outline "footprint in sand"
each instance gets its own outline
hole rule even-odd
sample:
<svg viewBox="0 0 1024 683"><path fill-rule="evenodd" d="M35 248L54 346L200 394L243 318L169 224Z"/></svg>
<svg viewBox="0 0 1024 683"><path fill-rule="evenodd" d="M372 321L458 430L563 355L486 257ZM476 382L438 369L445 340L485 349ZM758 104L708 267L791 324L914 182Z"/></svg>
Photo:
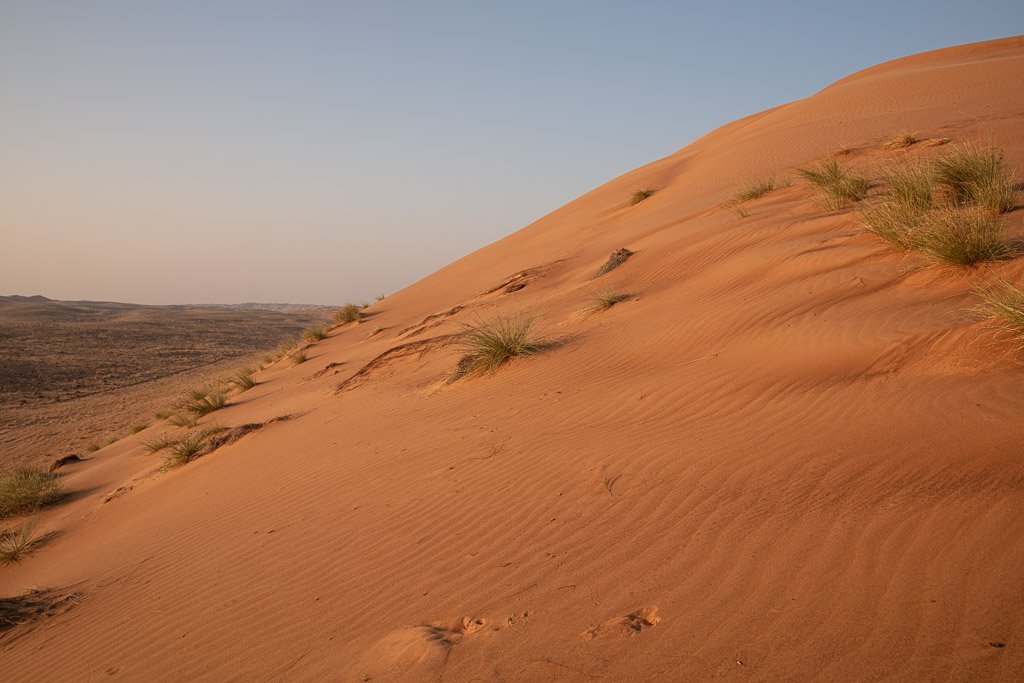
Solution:
<svg viewBox="0 0 1024 683"><path fill-rule="evenodd" d="M368 650L358 665L361 680L416 680L431 675L435 675L442 670L450 654L451 648L468 636L489 626L488 619L464 617L454 622L432 622L428 624L405 627L389 633Z"/></svg>
<svg viewBox="0 0 1024 683"><path fill-rule="evenodd" d="M602 624L587 630L580 636L586 640L631 637L657 625L661 620L656 606L649 606L637 610L622 617L616 617L608 620Z"/></svg>

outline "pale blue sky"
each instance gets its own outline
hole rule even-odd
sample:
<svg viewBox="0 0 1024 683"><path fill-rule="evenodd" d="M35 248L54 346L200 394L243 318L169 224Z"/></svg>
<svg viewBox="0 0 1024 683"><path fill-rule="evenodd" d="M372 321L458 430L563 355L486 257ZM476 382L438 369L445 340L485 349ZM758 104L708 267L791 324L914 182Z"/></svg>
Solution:
<svg viewBox="0 0 1024 683"><path fill-rule="evenodd" d="M0 2L0 292L155 303L269 301L337 303L395 290L516 229L624 171L672 152L711 129L753 112L807 95L856 70L914 52L1019 33L1024 25L1024 2L443 2L118 2Z"/></svg>

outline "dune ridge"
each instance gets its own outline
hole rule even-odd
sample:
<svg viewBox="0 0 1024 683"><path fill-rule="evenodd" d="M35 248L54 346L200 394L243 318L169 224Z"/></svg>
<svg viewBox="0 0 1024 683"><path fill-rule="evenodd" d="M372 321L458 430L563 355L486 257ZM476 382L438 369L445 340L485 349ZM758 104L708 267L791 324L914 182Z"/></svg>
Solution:
<svg viewBox="0 0 1024 683"><path fill-rule="evenodd" d="M1012 680L1024 674L1024 420L1024 365L967 310L977 301L972 289L995 278L1024 279L1022 256L967 271L934 265L916 253L901 253L865 230L853 209L824 212L800 181L748 202L744 218L722 204L743 183L793 170L844 148L842 161L873 176L899 158L940 154L943 146L885 150L884 139L907 128L920 138L994 141L1017 169L1024 168L1024 38L1017 37L915 55L855 73L807 98L730 123L665 158L630 172L365 309L365 323L338 326L297 366L281 360L256 374L259 383L207 418L225 425L268 424L186 466L165 472L141 445L167 428L155 425L68 468L62 479L74 498L39 515L53 537L20 563L0 569L0 596L42 589L76 595L76 603L54 615L0 633L0 664L11 680L316 679L367 680L668 678ZM559 345L529 358L515 358L494 374L448 383L460 353L447 337L482 317L528 312ZM602 313L576 316L598 289L632 295ZM634 252L624 264L594 279L610 254L622 247ZM1024 239L1020 208L1005 216L1010 239ZM628 197L642 187L658 191L632 207Z"/></svg>

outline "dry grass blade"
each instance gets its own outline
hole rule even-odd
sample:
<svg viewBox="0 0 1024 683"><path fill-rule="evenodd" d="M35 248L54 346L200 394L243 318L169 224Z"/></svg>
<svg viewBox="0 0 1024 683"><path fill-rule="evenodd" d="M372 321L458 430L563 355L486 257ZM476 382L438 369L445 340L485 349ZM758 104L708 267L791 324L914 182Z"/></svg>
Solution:
<svg viewBox="0 0 1024 683"><path fill-rule="evenodd" d="M253 376L254 369L248 367L237 370L229 381L242 392L255 386L257 383Z"/></svg>

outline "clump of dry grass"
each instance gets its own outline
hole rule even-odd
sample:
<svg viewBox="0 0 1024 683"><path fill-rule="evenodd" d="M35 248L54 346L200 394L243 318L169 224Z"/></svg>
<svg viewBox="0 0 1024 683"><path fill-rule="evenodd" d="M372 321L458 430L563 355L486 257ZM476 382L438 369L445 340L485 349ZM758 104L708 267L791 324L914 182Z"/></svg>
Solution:
<svg viewBox="0 0 1024 683"><path fill-rule="evenodd" d="M226 393L220 389L204 388L204 389L192 389L183 400L178 404L178 408L182 411L200 417L222 408L226 405Z"/></svg>
<svg viewBox="0 0 1024 683"><path fill-rule="evenodd" d="M979 206L1001 213L1011 210L1016 205L1016 178L1006 167L1003 152L992 146L982 146L968 143L959 146L934 161L935 182L942 193L954 204Z"/></svg>
<svg viewBox="0 0 1024 683"><path fill-rule="evenodd" d="M200 430L186 434L177 439L169 446L170 452L165 461L164 468L168 469L186 464L197 457L205 448L210 437L225 431L224 427L217 425L210 425Z"/></svg>
<svg viewBox="0 0 1024 683"><path fill-rule="evenodd" d="M131 428L131 433L136 434L144 430L149 426L149 422L141 422L134 424Z"/></svg>
<svg viewBox="0 0 1024 683"><path fill-rule="evenodd" d="M917 232L924 213L900 201L882 201L871 205L861 211L862 218L870 231L888 241L901 250L909 250L917 247L916 238Z"/></svg>
<svg viewBox="0 0 1024 683"><path fill-rule="evenodd" d="M347 303L334 312L333 318L336 324L344 324L361 322L363 315L359 306L352 303Z"/></svg>
<svg viewBox="0 0 1024 683"><path fill-rule="evenodd" d="M870 185L867 178L852 173L833 157L808 168L798 169L798 173L802 178L815 187L819 197L819 205L828 210L838 210L865 197Z"/></svg>
<svg viewBox="0 0 1024 683"><path fill-rule="evenodd" d="M186 412L175 412L168 418L168 422L173 426L189 428L195 426L197 419L196 415Z"/></svg>
<svg viewBox="0 0 1024 683"><path fill-rule="evenodd" d="M293 364L297 365L305 362L309 359L304 349L299 349L294 352L289 356Z"/></svg>
<svg viewBox="0 0 1024 683"><path fill-rule="evenodd" d="M551 345L550 341L534 335L534 318L526 316L514 315L506 317L501 316L488 320L466 325L461 341L460 348L463 353L456 369L450 379L452 381L468 376L483 374L494 371L513 357L532 355Z"/></svg>
<svg viewBox="0 0 1024 683"><path fill-rule="evenodd" d="M231 383L242 392L253 387L257 384L256 380L253 377L254 369L250 367L246 367L235 371L230 380Z"/></svg>
<svg viewBox="0 0 1024 683"><path fill-rule="evenodd" d="M652 196L657 190L656 188L644 188L640 189L634 190L630 196L629 205L632 206L636 205Z"/></svg>
<svg viewBox="0 0 1024 683"><path fill-rule="evenodd" d="M1015 341L1024 349L1024 283L1014 284L1005 280L1000 280L997 284L989 288L977 290L982 302L973 310L989 321Z"/></svg>
<svg viewBox="0 0 1024 683"><path fill-rule="evenodd" d="M981 262L1002 259L1010 255L1011 251L1003 238L1003 226L997 215L988 210L976 207L948 207L930 212L923 217L914 241L920 249L934 258L954 265L967 266Z"/></svg>
<svg viewBox="0 0 1024 683"><path fill-rule="evenodd" d="M154 453L172 447L177 441L177 437L168 432L151 440L146 442L143 444L148 453Z"/></svg>
<svg viewBox="0 0 1024 683"><path fill-rule="evenodd" d="M776 182L774 175L769 177L747 183L739 188L731 197L732 202L737 203L752 200L768 194L780 186Z"/></svg>
<svg viewBox="0 0 1024 683"><path fill-rule="evenodd" d="M586 315L593 314L605 311L611 308L618 303L622 302L630 298L631 294L609 291L601 291L593 294L590 304L580 312Z"/></svg>
<svg viewBox="0 0 1024 683"><path fill-rule="evenodd" d="M42 538L36 533L36 525L35 520L30 520L21 525L18 529L0 534L0 565L5 565L17 562Z"/></svg>
<svg viewBox="0 0 1024 683"><path fill-rule="evenodd" d="M37 467L18 467L0 476L0 519L19 514L30 512L40 507L54 503L62 497L63 493L56 474Z"/></svg>
<svg viewBox="0 0 1024 683"><path fill-rule="evenodd" d="M316 325L308 328L304 331L302 337L303 341L310 343L323 340L327 337L329 331L325 325Z"/></svg>
<svg viewBox="0 0 1024 683"><path fill-rule="evenodd" d="M893 135L884 141L882 146L886 149L900 149L909 147L918 141L912 132L908 131L903 131Z"/></svg>

